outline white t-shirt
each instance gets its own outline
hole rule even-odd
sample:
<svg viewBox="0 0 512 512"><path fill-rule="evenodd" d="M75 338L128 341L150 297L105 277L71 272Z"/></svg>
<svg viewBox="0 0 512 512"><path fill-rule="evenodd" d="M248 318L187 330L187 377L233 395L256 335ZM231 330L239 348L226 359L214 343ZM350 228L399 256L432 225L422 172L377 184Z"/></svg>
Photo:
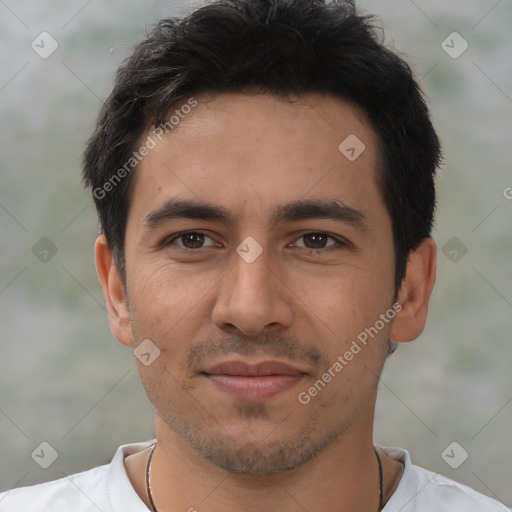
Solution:
<svg viewBox="0 0 512 512"><path fill-rule="evenodd" d="M123 445L118 448L112 462L109 464L51 482L11 490L0 494L0 512L148 512L148 509L136 493L129 480L124 465L124 457L142 450L153 444L155 440L147 442ZM412 464L409 453L405 450L398 448L382 448L389 455L405 464L405 468L401 480L393 495L384 508L384 512L510 512L507 507L461 484ZM200 510L199 503L195 507Z"/></svg>

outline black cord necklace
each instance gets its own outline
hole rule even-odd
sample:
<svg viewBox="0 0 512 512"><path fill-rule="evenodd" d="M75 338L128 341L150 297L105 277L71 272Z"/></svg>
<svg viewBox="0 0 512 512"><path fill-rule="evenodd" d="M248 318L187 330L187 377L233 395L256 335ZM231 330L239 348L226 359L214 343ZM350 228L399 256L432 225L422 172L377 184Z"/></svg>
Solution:
<svg viewBox="0 0 512 512"><path fill-rule="evenodd" d="M146 491L150 504L152 511L153 512L157 512L152 496L150 482L150 471L151 463L154 453L156 447L156 443L155 443L152 448L148 461L146 469Z"/></svg>
<svg viewBox="0 0 512 512"><path fill-rule="evenodd" d="M157 510L152 497L150 481L150 472L151 464L154 453L157 444L153 444L146 468L146 490L147 496L151 506L152 512L157 512ZM379 505L378 512L382 511L383 505L383 472L381 460L376 448L374 447L374 451L378 463L379 475L379 483L378 487L379 495Z"/></svg>
<svg viewBox="0 0 512 512"><path fill-rule="evenodd" d="M374 451L377 459L379 471L379 488L378 486L379 494L379 505L378 512L382 511L383 505L383 470L381 460L376 448L374 447Z"/></svg>

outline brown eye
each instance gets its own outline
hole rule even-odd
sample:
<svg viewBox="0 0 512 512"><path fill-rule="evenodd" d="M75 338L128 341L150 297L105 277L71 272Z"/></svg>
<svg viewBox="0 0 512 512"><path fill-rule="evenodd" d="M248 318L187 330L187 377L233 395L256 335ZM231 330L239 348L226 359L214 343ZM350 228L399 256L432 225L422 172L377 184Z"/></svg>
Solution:
<svg viewBox="0 0 512 512"><path fill-rule="evenodd" d="M335 239L331 236L325 233L321 232L311 232L303 235L297 240L304 240L304 245L298 245L299 247L303 247L307 249L317 250L326 248L336 244L341 244L341 242ZM328 245L327 244L329 238L335 242Z"/></svg>
<svg viewBox="0 0 512 512"><path fill-rule="evenodd" d="M188 232L182 232L177 234L170 239L166 243L165 241L165 246L176 245L181 248L193 250L211 246L212 244L204 246L205 239L212 239L206 235L202 233L193 231ZM174 243L177 241L182 243Z"/></svg>

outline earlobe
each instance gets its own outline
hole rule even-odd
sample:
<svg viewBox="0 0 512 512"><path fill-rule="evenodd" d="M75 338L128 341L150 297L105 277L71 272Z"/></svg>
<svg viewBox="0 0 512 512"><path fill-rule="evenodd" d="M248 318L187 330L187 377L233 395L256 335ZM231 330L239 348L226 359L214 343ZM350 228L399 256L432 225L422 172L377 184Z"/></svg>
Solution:
<svg viewBox="0 0 512 512"><path fill-rule="evenodd" d="M397 302L401 305L401 309L396 315L390 335L392 341L399 342L407 342L416 339L424 329L427 317L428 305L435 281L436 273L437 246L432 238L425 238L416 250L410 253L406 271L406 275L398 294Z"/></svg>
<svg viewBox="0 0 512 512"><path fill-rule="evenodd" d="M119 342L127 346L132 346L133 340L131 330L129 309L125 287L122 279L114 262L113 257L105 236L101 233L96 240L94 250L95 260L97 273L102 286L105 297L109 323L113 335Z"/></svg>

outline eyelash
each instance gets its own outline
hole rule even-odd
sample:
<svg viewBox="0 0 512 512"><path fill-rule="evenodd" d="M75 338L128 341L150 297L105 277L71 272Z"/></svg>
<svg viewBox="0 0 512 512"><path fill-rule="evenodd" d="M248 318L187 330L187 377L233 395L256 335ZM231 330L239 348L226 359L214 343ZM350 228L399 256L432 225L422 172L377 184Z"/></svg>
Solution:
<svg viewBox="0 0 512 512"><path fill-rule="evenodd" d="M317 231L309 231L299 236L296 240L298 240L308 235L314 234L317 235L325 235L329 238L335 241L335 243L323 248L313 249L314 248L301 247L299 248L311 251L319 251L324 252L328 249L335 246L341 246L350 247L351 245L348 241L338 238L325 232ZM184 231L176 233L169 238L166 239L163 244L163 248L173 244L173 242L179 239L183 236L189 234L199 234L211 239L208 235L199 231ZM195 249L188 248L180 246L176 246L181 250L189 252L196 252L202 249L206 247L202 247Z"/></svg>

